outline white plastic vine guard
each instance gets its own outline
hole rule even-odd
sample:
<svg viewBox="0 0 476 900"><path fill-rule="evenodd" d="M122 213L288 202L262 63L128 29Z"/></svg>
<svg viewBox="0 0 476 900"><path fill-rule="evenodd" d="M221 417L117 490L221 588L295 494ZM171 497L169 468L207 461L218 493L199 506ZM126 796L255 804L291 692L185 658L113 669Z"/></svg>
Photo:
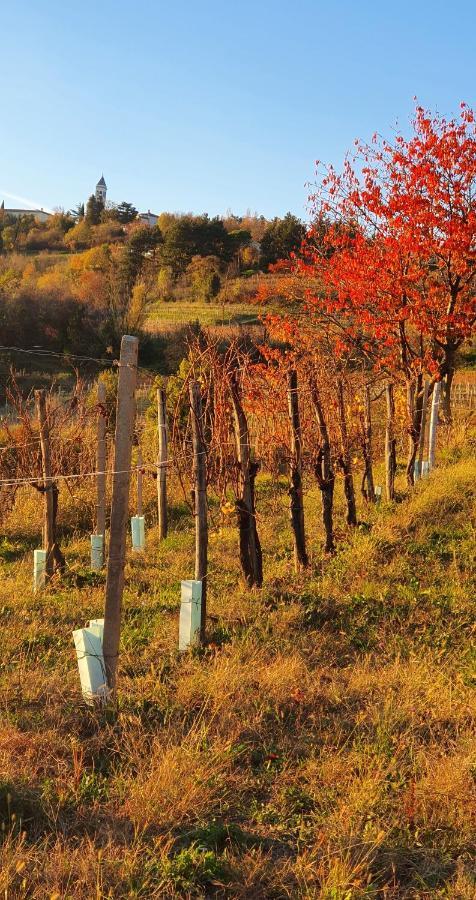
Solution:
<svg viewBox="0 0 476 900"><path fill-rule="evenodd" d="M84 700L91 706L99 700L102 704L106 701L109 694L109 689L107 685L106 674L103 653L103 641L104 619L96 619L90 621L87 627L73 631L73 635L77 656L81 687Z"/></svg>
<svg viewBox="0 0 476 900"><path fill-rule="evenodd" d="M34 552L34 557L33 586L35 592L44 589L46 576L46 550L42 549L36 549Z"/></svg>
<svg viewBox="0 0 476 900"><path fill-rule="evenodd" d="M94 571L98 571L102 569L104 564L104 534L90 534L91 548L91 569Z"/></svg>
<svg viewBox="0 0 476 900"><path fill-rule="evenodd" d="M145 549L145 521L143 516L133 516L131 520L132 546L134 550L141 551Z"/></svg>
<svg viewBox="0 0 476 900"><path fill-rule="evenodd" d="M202 584L201 580L186 580L181 582L181 601L179 625L179 651L182 652L186 650L191 646L198 645L200 633L202 594Z"/></svg>

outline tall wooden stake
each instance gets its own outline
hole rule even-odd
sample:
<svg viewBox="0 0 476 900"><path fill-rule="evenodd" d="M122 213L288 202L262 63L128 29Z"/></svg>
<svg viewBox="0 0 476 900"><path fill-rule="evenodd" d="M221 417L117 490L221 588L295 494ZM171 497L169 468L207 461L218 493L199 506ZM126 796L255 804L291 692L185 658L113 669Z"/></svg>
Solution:
<svg viewBox="0 0 476 900"><path fill-rule="evenodd" d="M289 492L290 496L290 514L294 544L294 560L296 573L307 566L309 561L306 549L302 480L302 437L300 419L298 393L298 382L296 369L288 372L288 406L291 429L291 451L290 484Z"/></svg>
<svg viewBox="0 0 476 900"><path fill-rule="evenodd" d="M137 516L143 516L143 476L142 467L143 463L142 452L140 444L137 449Z"/></svg>
<svg viewBox="0 0 476 900"><path fill-rule="evenodd" d="M166 538L168 529L167 510L167 472L168 450L167 411L166 410L166 392L165 388L158 388L157 393L158 421L158 440L159 444L157 489L158 493L158 516L159 540Z"/></svg>
<svg viewBox="0 0 476 900"><path fill-rule="evenodd" d="M396 452L396 440L394 435L395 423L395 408L393 384L389 381L386 386L387 418L386 423L385 446L386 480L386 490L387 500L393 501L395 497Z"/></svg>
<svg viewBox="0 0 476 900"><path fill-rule="evenodd" d="M429 448L428 453L429 469L431 470L435 464L437 429L439 417L439 408L442 384L440 382L436 382L434 386L433 393L431 411L429 434Z"/></svg>
<svg viewBox="0 0 476 900"><path fill-rule="evenodd" d="M39 423L42 464L43 484L40 489L44 496L43 546L46 551L45 574L47 579L53 575L55 563L61 570L64 566L64 558L56 542L56 518L58 498L58 489L52 477L51 453L49 427L46 402L46 390L36 390L35 399Z"/></svg>
<svg viewBox="0 0 476 900"><path fill-rule="evenodd" d="M421 423L419 443L418 454L418 467L419 477L421 478L423 460L425 444L427 415L428 400L429 386L428 379L425 379L423 393Z"/></svg>
<svg viewBox="0 0 476 900"><path fill-rule="evenodd" d="M109 552L107 574L104 625L103 650L108 686L114 694L116 689L122 601L124 582L124 570L130 482L132 449L135 413L135 392L137 376L138 338L126 335L122 337L121 346L116 418L114 466L113 476Z"/></svg>
<svg viewBox="0 0 476 900"><path fill-rule="evenodd" d="M208 519L206 473L206 449L203 437L203 419L201 395L199 382L190 382L189 390L191 411L193 454L195 532L196 537L195 546L195 579L202 582L201 614L200 629L200 640L203 644L205 639L206 623L207 579L208 553Z"/></svg>
<svg viewBox="0 0 476 900"><path fill-rule="evenodd" d="M106 385L99 379L97 387L98 413L97 428L97 447L96 468L97 472L96 481L97 494L96 513L96 533L100 535L105 539L106 523L106 425L107 421L106 398Z"/></svg>

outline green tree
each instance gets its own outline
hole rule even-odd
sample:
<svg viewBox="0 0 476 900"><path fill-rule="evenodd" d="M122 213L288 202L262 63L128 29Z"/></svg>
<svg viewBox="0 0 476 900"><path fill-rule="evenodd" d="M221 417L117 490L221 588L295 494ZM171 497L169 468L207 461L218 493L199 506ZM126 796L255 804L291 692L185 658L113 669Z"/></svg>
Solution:
<svg viewBox="0 0 476 900"><path fill-rule="evenodd" d="M117 252L111 255L108 295L109 317L109 327L115 340L119 340L126 328L137 332L143 323L145 312L156 285L157 264L156 251L162 240L160 229L144 227L133 232L124 246L117 248Z"/></svg>
<svg viewBox="0 0 476 900"><path fill-rule="evenodd" d="M216 256L222 261L227 262L232 258L234 247L233 242L225 228L222 220L217 217L212 219L205 215L196 217L188 215L176 219L168 224L160 254L161 265L170 268L175 278L183 274L194 256Z"/></svg>
<svg viewBox="0 0 476 900"><path fill-rule="evenodd" d="M117 219L123 224L127 224L133 221L137 218L138 212L134 205L123 200L116 208Z"/></svg>
<svg viewBox="0 0 476 900"><path fill-rule="evenodd" d="M8 217L8 221L3 230L3 241L5 249L11 251L19 248L24 241L28 233L35 225L35 219L34 215L24 214L15 219L12 217Z"/></svg>
<svg viewBox="0 0 476 900"><path fill-rule="evenodd" d="M197 256L192 259L187 268L186 272L186 276L189 283L193 299L199 302L210 302L213 298L217 296L220 290L221 282L219 272L220 262L217 257L210 256L206 257Z"/></svg>
<svg viewBox="0 0 476 900"><path fill-rule="evenodd" d="M306 232L304 224L295 216L289 212L283 219L275 218L268 226L265 231L261 240L261 249L260 264L263 269L267 269L269 265L275 263L279 260L288 258L291 253L298 251Z"/></svg>
<svg viewBox="0 0 476 900"><path fill-rule="evenodd" d="M85 219L82 219L71 229L64 235L64 244L74 250L79 250L87 248L89 246L91 239L91 228Z"/></svg>
<svg viewBox="0 0 476 900"><path fill-rule="evenodd" d="M83 219L85 214L85 207L84 203L78 203L73 209L69 210L69 215L73 217L77 221Z"/></svg>
<svg viewBox="0 0 476 900"><path fill-rule="evenodd" d="M162 235L158 228L150 228L146 226L134 231L124 246L120 266L120 275L124 290L130 294L134 285L142 275L145 267L148 262L151 269L150 262L155 259L156 251L162 241Z"/></svg>
<svg viewBox="0 0 476 900"><path fill-rule="evenodd" d="M86 208L85 219L88 225L98 225L101 220L101 215L104 209L104 205L102 201L96 199L95 195L91 195L87 203Z"/></svg>
<svg viewBox="0 0 476 900"><path fill-rule="evenodd" d="M165 301L170 299L173 295L174 281L170 267L161 267L158 273L157 280L157 294L160 299Z"/></svg>

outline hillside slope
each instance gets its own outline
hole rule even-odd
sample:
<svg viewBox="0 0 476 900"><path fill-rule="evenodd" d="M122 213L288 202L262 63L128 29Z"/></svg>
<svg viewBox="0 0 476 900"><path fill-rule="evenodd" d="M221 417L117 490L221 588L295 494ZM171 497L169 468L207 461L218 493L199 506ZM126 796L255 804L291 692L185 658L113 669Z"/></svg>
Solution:
<svg viewBox="0 0 476 900"><path fill-rule="evenodd" d="M36 497L17 504L2 545L0 709L0 819L0 887L6 897L129 897L364 898L475 898L476 772L474 609L475 586L476 463L473 445L454 452L409 499L365 513L368 521L345 539L334 559L323 561L319 551L319 510L315 492L307 493L308 532L315 552L311 574L297 578L291 573L285 484L272 493L266 478L259 483L258 508L266 510L260 526L265 550L266 587L259 593L247 593L240 583L234 531L222 528L211 545L210 647L179 659L177 652L178 582L190 573L193 543L192 520L179 504L173 509L173 531L160 548L151 529L145 558L130 558L127 572L120 682L121 706L118 716L96 716L80 705L71 630L102 611L103 577L87 573L88 540L67 524L69 511L63 508L68 576L40 597L31 595L31 548L35 543Z"/></svg>

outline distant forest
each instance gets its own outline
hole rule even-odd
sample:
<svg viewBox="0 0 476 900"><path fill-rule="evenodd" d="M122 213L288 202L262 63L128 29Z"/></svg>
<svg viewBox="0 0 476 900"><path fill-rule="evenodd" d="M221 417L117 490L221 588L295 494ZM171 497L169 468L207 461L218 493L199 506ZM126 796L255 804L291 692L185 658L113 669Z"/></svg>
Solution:
<svg viewBox="0 0 476 900"><path fill-rule="evenodd" d="M116 349L122 333L141 333L152 309L159 304L187 301L198 305L212 303L233 304L250 302L256 292L256 273L270 273L278 261L299 250L305 231L304 223L290 213L273 221L257 215L214 217L163 212L153 228L138 220L136 207L127 202L103 205L92 195L87 204L69 212L58 211L43 223L28 214L15 219L0 211L0 316L3 344L27 348L35 346L71 353L103 353L108 346Z"/></svg>

